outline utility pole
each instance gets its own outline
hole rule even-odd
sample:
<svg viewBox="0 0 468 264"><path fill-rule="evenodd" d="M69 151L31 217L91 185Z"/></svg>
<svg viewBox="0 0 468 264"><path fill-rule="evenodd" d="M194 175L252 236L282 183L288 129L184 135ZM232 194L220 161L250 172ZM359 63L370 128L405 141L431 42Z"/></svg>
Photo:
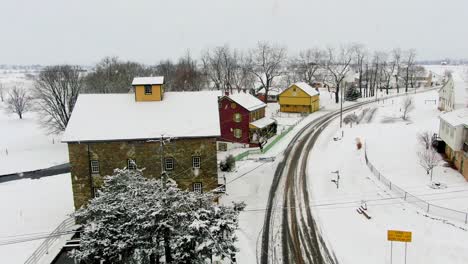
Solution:
<svg viewBox="0 0 468 264"><path fill-rule="evenodd" d="M159 141L160 143L160 151L161 177L163 185L163 188L166 189L167 177L167 173L165 169L165 161L165 144L170 142L170 138L164 138L164 135L161 135L161 137Z"/></svg>
<svg viewBox="0 0 468 264"><path fill-rule="evenodd" d="M343 117L343 106L344 90L346 87L346 85L344 84L341 90L340 107L340 129L342 129ZM343 130L342 133L343 135Z"/></svg>

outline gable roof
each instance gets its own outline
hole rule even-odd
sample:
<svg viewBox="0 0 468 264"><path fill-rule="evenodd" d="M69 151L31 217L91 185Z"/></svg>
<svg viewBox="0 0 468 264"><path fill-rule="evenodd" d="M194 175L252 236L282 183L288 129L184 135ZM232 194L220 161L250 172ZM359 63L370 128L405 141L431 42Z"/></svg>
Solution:
<svg viewBox="0 0 468 264"><path fill-rule="evenodd" d="M237 103L249 111L253 111L267 106L266 105L265 103L254 96L250 94L246 93L236 93L227 96L225 96L229 98L233 101Z"/></svg>
<svg viewBox="0 0 468 264"><path fill-rule="evenodd" d="M164 76L156 76L154 77L135 77L133 80L132 85L157 85L164 84Z"/></svg>
<svg viewBox="0 0 468 264"><path fill-rule="evenodd" d="M288 89L282 90L284 91L279 94L281 94L290 88L294 85L301 89L302 90L307 94L310 96L320 95L319 94L313 87L312 87L308 84L304 82L296 82L289 86Z"/></svg>
<svg viewBox="0 0 468 264"><path fill-rule="evenodd" d="M70 120L65 131L62 141L67 142L138 140L156 139L162 136L181 138L206 137L215 137L220 135L220 128L218 106L218 100L219 92L204 92L166 92L163 101L151 102L136 102L133 94L80 94L76 103Z"/></svg>
<svg viewBox="0 0 468 264"><path fill-rule="evenodd" d="M319 93L313 88L308 84L304 82L298 82L294 84L309 95L312 96L318 95Z"/></svg>

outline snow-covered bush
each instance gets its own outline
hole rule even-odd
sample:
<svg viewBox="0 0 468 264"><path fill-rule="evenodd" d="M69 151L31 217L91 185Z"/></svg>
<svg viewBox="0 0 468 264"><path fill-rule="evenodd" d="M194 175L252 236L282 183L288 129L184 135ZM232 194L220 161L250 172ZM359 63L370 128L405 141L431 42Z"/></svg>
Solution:
<svg viewBox="0 0 468 264"><path fill-rule="evenodd" d="M84 263L98 263L102 260L106 263L203 263L213 255L217 255L223 258L238 251L234 244L237 238L234 233L238 226L238 215L245 208L245 203L235 203L231 206L218 205L214 203L215 197L210 193L202 193L183 191L170 179L165 182L159 179L146 179L140 170L116 170L113 176L106 177L103 187L96 198L90 201L87 207L82 208L75 213L78 222L83 225L80 241L80 248L70 254Z"/></svg>
<svg viewBox="0 0 468 264"><path fill-rule="evenodd" d="M221 171L232 171L234 170L236 161L233 155L228 155L225 160L220 162L220 167Z"/></svg>

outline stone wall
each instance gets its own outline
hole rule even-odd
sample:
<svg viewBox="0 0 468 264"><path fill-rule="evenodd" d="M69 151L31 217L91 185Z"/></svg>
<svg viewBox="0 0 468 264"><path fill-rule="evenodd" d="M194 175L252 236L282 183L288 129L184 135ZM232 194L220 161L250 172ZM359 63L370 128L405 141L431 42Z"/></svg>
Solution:
<svg viewBox="0 0 468 264"><path fill-rule="evenodd" d="M132 141L119 141L115 142L68 143L70 159L75 208L78 209L90 199L94 194L94 188L101 187L103 180L103 176L112 174L115 168L122 168L127 167L128 158L134 160L139 168L144 168L143 174L149 178L156 178L161 176L161 150L159 142ZM168 171L169 177L175 179L181 189L192 189L192 184L196 182L202 183L203 191L208 191L218 187L217 174L216 138L196 138L194 139L181 139L175 140L165 145L164 157L174 159L174 170ZM99 174L91 174L90 160L95 160L99 161ZM192 168L192 156L200 156L201 160L201 165L199 169Z"/></svg>

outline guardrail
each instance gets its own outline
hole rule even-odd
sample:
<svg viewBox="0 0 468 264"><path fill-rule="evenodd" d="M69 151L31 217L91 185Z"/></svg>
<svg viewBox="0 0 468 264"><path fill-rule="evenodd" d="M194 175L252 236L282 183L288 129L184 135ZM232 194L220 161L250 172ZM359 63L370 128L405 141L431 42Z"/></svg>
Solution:
<svg viewBox="0 0 468 264"><path fill-rule="evenodd" d="M39 263L42 257L49 253L49 249L54 245L54 243L60 240L61 236L73 233L72 227L75 225L75 217L70 217L65 220L53 231L50 234L44 241L33 253L25 262L25 264L35 264Z"/></svg>
<svg viewBox="0 0 468 264"><path fill-rule="evenodd" d="M400 187L395 184L387 178L382 175L375 167L370 161L367 155L367 151L365 147L365 160L367 165L371 171L377 179L404 200L409 203L429 213L445 218L458 221L463 223L468 224L468 213L447 208L432 204L425 201L409 193Z"/></svg>
<svg viewBox="0 0 468 264"><path fill-rule="evenodd" d="M34 179L43 177L57 175L66 173L70 172L70 165L69 163L65 163L47 168L29 171L0 175L0 183L15 180L21 179L28 178Z"/></svg>

